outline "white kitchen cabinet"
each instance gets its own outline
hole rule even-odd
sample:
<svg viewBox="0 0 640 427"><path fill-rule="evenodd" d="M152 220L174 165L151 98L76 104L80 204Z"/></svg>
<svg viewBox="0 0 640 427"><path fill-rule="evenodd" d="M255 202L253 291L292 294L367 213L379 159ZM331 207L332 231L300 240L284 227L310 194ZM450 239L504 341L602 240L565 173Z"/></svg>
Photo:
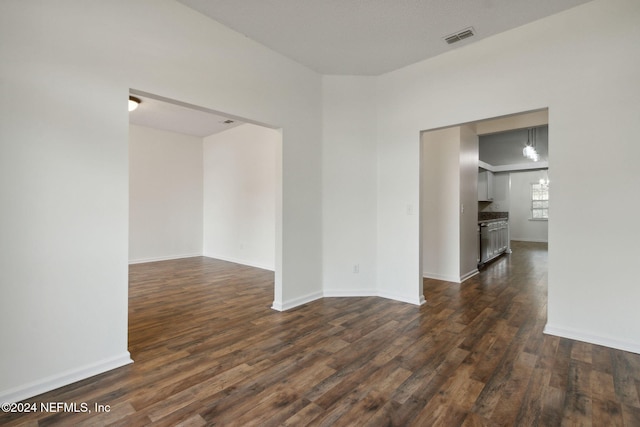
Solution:
<svg viewBox="0 0 640 427"><path fill-rule="evenodd" d="M478 175L478 201L493 201L494 176L492 172L488 170L481 170Z"/></svg>
<svg viewBox="0 0 640 427"><path fill-rule="evenodd" d="M480 249L479 264L481 265L506 252L509 250L509 227L508 220L502 219L498 220L483 221L479 223L480 237Z"/></svg>

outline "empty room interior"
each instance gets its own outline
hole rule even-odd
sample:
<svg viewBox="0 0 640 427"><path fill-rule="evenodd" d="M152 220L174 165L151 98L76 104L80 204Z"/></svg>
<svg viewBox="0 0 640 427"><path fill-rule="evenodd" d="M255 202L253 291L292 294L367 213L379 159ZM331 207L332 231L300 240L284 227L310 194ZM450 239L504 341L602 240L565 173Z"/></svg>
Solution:
<svg viewBox="0 0 640 427"><path fill-rule="evenodd" d="M185 0L81 1L6 0L0 3L0 186L2 190L0 334L0 425L362 425L471 426L640 425L640 292L635 265L640 255L637 193L640 123L640 2L634 0L490 1L466 3L374 0L370 2Z"/></svg>

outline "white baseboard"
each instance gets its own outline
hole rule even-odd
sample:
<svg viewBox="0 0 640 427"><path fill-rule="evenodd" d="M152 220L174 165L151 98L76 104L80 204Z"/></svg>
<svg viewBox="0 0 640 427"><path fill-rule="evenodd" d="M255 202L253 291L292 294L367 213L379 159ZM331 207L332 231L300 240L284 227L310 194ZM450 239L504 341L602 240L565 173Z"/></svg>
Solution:
<svg viewBox="0 0 640 427"><path fill-rule="evenodd" d="M539 239L521 238L517 238L511 237L511 241L531 242L536 243L548 243L548 239Z"/></svg>
<svg viewBox="0 0 640 427"><path fill-rule="evenodd" d="M323 297L361 297L378 296L378 293L376 289L355 290L329 289L325 289L323 292Z"/></svg>
<svg viewBox="0 0 640 427"><path fill-rule="evenodd" d="M386 292L378 292L377 296L384 298L393 300L407 303L420 306L426 302L424 295L421 295L416 298L408 298L394 294Z"/></svg>
<svg viewBox="0 0 640 427"><path fill-rule="evenodd" d="M385 292L380 292L376 289L367 289L363 290L323 290L323 297L378 297L390 299L415 305L421 305L425 303L424 295L422 295L417 299L408 298Z"/></svg>
<svg viewBox="0 0 640 427"><path fill-rule="evenodd" d="M323 298L323 294L320 290L320 292L315 292L307 295L282 302L274 301L271 308L278 311L286 311L312 301Z"/></svg>
<svg viewBox="0 0 640 427"><path fill-rule="evenodd" d="M477 268L467 273L460 277L460 283L461 283L474 276L478 274L479 274L479 270Z"/></svg>
<svg viewBox="0 0 640 427"><path fill-rule="evenodd" d="M442 275L434 273L427 272L423 272L423 278L433 279L438 280L452 282L456 283L460 283L460 278L455 276Z"/></svg>
<svg viewBox="0 0 640 427"><path fill-rule="evenodd" d="M261 264L237 258L223 256L212 254L207 254L198 253L194 254L174 255L159 257L135 259L129 261L129 265L144 263L172 260L196 257L206 257L248 266L267 270L274 271L273 265Z"/></svg>
<svg viewBox="0 0 640 427"><path fill-rule="evenodd" d="M271 308L278 311L285 311L318 299L326 297L367 297L371 296L384 298L420 306L426 302L423 294L414 299L385 292L380 292L376 290L325 290L327 291L317 292L301 297L289 300L282 303L274 300Z"/></svg>
<svg viewBox="0 0 640 427"><path fill-rule="evenodd" d="M432 279L456 283L461 283L470 278L478 274L479 274L479 270L475 269L461 276L451 276L436 274L435 273L423 272L423 278Z"/></svg>
<svg viewBox="0 0 640 427"><path fill-rule="evenodd" d="M273 265L269 265L246 260L238 258L225 256L214 254L205 253L203 256L210 258L216 259L220 260L234 263L248 266L262 269L272 271L276 270Z"/></svg>
<svg viewBox="0 0 640 427"><path fill-rule="evenodd" d="M128 351L126 351L118 356L54 375L7 390L0 391L0 403L6 402L11 403L18 402L41 394L70 384L108 371L129 364L133 362Z"/></svg>
<svg viewBox="0 0 640 427"><path fill-rule="evenodd" d="M196 254L192 254L174 255L160 257L146 258L137 259L133 260L129 260L129 265L144 263L163 261L171 260L188 258L204 256L201 252Z"/></svg>
<svg viewBox="0 0 640 427"><path fill-rule="evenodd" d="M638 343L629 342L591 334L586 332L568 328L563 328L547 324L543 331L545 334L552 335L575 340L608 347L616 349L640 354L640 344Z"/></svg>

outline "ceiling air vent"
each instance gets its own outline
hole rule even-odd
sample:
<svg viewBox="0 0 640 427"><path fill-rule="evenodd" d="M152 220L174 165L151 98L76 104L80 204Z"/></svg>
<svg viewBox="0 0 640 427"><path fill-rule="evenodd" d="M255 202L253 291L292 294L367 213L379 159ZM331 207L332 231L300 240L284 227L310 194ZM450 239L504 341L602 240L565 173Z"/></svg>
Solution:
<svg viewBox="0 0 640 427"><path fill-rule="evenodd" d="M473 27L468 27L453 34L443 37L444 41L448 44L452 44L460 41L467 38L474 36L475 34Z"/></svg>

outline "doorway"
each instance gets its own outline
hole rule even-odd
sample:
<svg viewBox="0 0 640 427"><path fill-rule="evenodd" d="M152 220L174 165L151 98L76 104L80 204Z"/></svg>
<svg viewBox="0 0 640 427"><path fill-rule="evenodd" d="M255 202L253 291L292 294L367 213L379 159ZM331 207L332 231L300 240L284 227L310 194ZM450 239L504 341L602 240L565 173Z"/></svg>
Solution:
<svg viewBox="0 0 640 427"><path fill-rule="evenodd" d="M130 114L129 163L130 207L129 240L129 260L130 264L200 256L210 257L274 271L277 279L277 251L281 218L280 197L282 185L281 158L282 148L282 131L254 121L138 91L132 90L131 94L141 100L138 108Z"/></svg>
<svg viewBox="0 0 640 427"><path fill-rule="evenodd" d="M521 157L526 142L527 129L543 127L548 130L548 108L435 129L421 132L420 161L420 277L460 283L478 273L479 249L479 212L490 211L509 215L511 209L509 197L513 189L511 175L527 180L527 197L531 198L529 181L535 178L536 182L543 178L548 187L549 167L548 157L536 161L512 162L496 165L480 161L480 140L493 135L524 130L525 139L511 138L511 149ZM478 193L478 178L480 169L488 170L497 177L496 200L481 200ZM527 208L530 213L530 200Z"/></svg>

